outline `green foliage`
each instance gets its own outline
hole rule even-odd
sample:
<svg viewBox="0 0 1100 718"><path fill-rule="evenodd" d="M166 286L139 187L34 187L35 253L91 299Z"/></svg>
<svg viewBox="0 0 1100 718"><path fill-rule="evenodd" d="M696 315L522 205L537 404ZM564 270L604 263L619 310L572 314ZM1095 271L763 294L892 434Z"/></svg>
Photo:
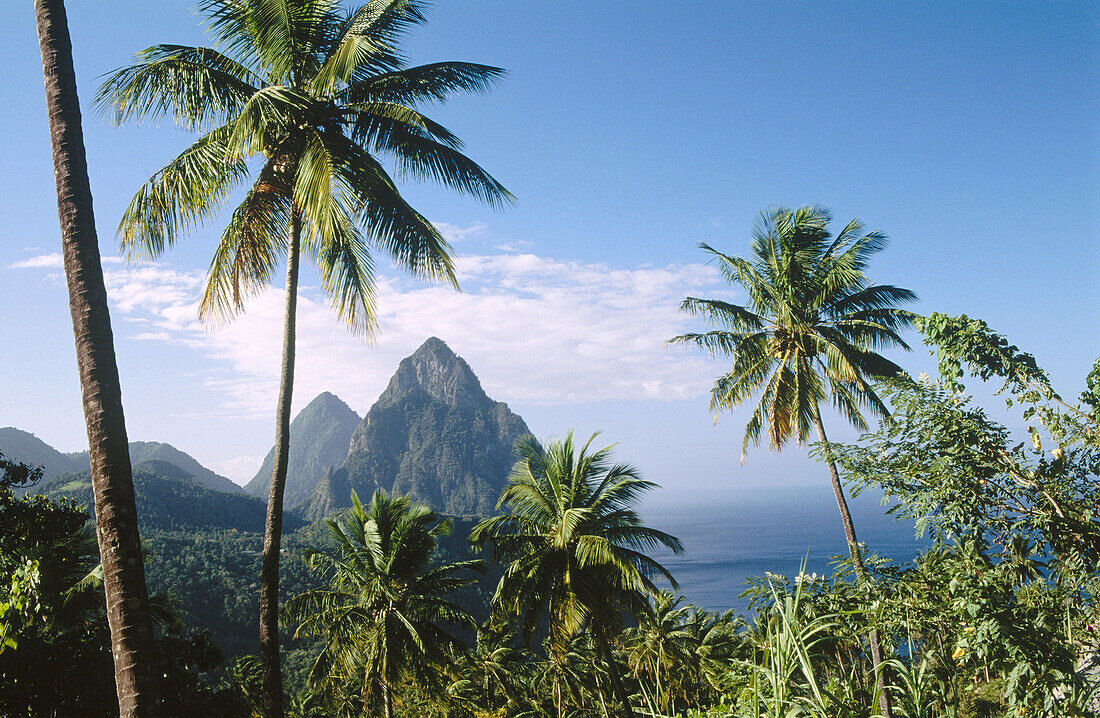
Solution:
<svg viewBox="0 0 1100 718"><path fill-rule="evenodd" d="M480 522L470 534L470 542L479 547L487 546L506 567L493 598L494 610L503 620L516 619L525 644L529 646L541 623L546 622L549 659L544 676L552 684L554 705L560 717L565 703L576 705L571 658L577 640L592 639L603 659L608 683L621 703L627 702L619 677L619 669L609 647L609 639L622 631L624 616L638 616L647 606L647 597L659 592L653 580L661 578L676 586L670 573L644 552L663 546L681 554L683 549L677 538L643 525L632 506L654 483L641 479L634 466L610 463L611 447L589 451L596 434L577 449L571 433L545 448L530 435L517 443L520 455L498 504L509 512ZM597 690L602 705L605 694Z"/></svg>
<svg viewBox="0 0 1100 718"><path fill-rule="evenodd" d="M900 501L890 511L915 520L919 529L939 540L982 534L1007 550L1015 536L1038 545L1040 553L1053 552L1064 562L1083 561L1093 567L1100 558L1100 524L1094 510L1100 495L1095 479L1100 466L1100 454L1094 446L1084 444L1060 450L1058 459L1024 443L1011 447L1010 432L966 399L927 381L883 387L895 411L876 433L865 436L858 446L832 446L832 452L850 480L858 486L880 486L887 498Z"/></svg>
<svg viewBox="0 0 1100 718"><path fill-rule="evenodd" d="M850 480L859 486L876 486L897 503L890 511L914 520L936 543L909 568L889 571L873 586L893 634L910 640L911 660L900 672L902 695L912 699L914 715L937 709L972 714L1038 715L1085 714L1097 685L1090 662L1097 645L1088 628L1095 620L1093 601L1100 576L1100 522L1096 515L1100 458L1087 415L1061 401L1034 360L988 329L984 322L934 315L920 323L928 342L940 346L945 386L926 380L884 386L894 414L857 445L829 447ZM1010 432L961 394L958 379L963 365L982 378L999 377L1018 402L1030 404L1024 417L1035 418L1060 444L1047 455L1035 427L1029 428L1033 441L1011 446Z"/></svg>
<svg viewBox="0 0 1100 718"><path fill-rule="evenodd" d="M15 498L12 488L37 481L40 471L0 458L0 557L0 640L7 650L0 650L0 715L50 716L55 715L117 715L118 708L97 548L94 531L84 510L68 499L57 501L41 495ZM185 635L169 609L161 602L154 602L154 616L162 625L154 645L162 700L161 716L222 715L230 718L247 714L233 711L231 694L211 688L208 676L221 662L222 654L205 633Z"/></svg>
<svg viewBox="0 0 1100 718"><path fill-rule="evenodd" d="M455 282L448 243L430 222L408 205L377 157L393 159L404 176L433 180L496 205L512 199L504 187L460 152L461 143L454 135L419 112L416 105L444 99L458 92L485 90L503 72L497 68L453 61L410 68L398 47L404 31L424 20L420 1L372 2L346 13L334 0L290 0L278 3L237 3L209 0L201 5L217 48L156 45L136 54L134 64L112 72L99 89L95 104L119 122L172 116L188 130L203 133L187 150L151 177L129 204L118 229L127 254L156 257L192 228L212 219L231 197L236 198L251 173L250 159L261 158L262 166L221 237L199 310L204 317L224 321L242 310L244 301L267 284L277 263L298 238L291 228L301 222L304 252L317 264L323 289L338 315L356 332L370 332L374 322L372 249L384 251L415 275Z"/></svg>
<svg viewBox="0 0 1100 718"><path fill-rule="evenodd" d="M640 478L634 466L610 463L611 446L589 451L595 434L582 447L575 447L571 433L545 448L531 436L518 442L520 457L498 504L509 512L486 520L474 527L469 540L476 546L490 546L492 556L507 565L493 600L501 615L518 618L525 641L530 642L541 622L547 619L552 643L564 646L592 620L616 623L620 611L640 611L646 596L659 592L653 580L660 577L676 586L668 571L641 551L664 546L682 554L682 547L676 538L642 524L632 505L655 484Z"/></svg>
<svg viewBox="0 0 1100 718"><path fill-rule="evenodd" d="M1090 372L1086 378L1086 389L1081 395L1080 400L1090 408L1089 418L1094 425L1100 425L1100 357L1094 364Z"/></svg>
<svg viewBox="0 0 1100 718"><path fill-rule="evenodd" d="M1014 401L1026 406L1023 415L1025 421L1036 416L1059 445L1081 441L1095 444L1100 442L1100 412L1097 408L1098 387L1100 383L1100 360L1095 364L1086 382L1088 387L1080 399L1093 410L1087 413L1063 401L1051 386L1047 373L1037 365L1032 355L1021 351L1003 336L996 333L982 320L973 320L965 315L953 317L940 313L933 313L927 317L915 319L914 324L923 334L927 345L936 347L941 380L946 388L960 393L964 388L960 381L964 367L984 381L997 377L1005 380L997 394L1010 393L1005 402L1010 408ZM1035 428L1028 428L1037 449L1041 447L1041 440Z"/></svg>
<svg viewBox="0 0 1100 718"><path fill-rule="evenodd" d="M173 465L162 461L146 461L134 465L133 473L140 528L143 536L150 530L186 531L233 530L255 532L263 532L265 510L264 503L257 499L237 493L232 494L208 488L195 482L189 474ZM37 488L47 497L69 499L92 510L94 505L90 472L86 471L78 474L63 475ZM293 516L287 516L284 524L288 532L302 527L303 522Z"/></svg>
<svg viewBox="0 0 1100 718"><path fill-rule="evenodd" d="M737 633L744 623L730 611L721 614L707 612L683 603L683 597L661 592L653 597L650 609L639 615L637 626L628 628L623 637L623 654L631 674L638 682L643 699L650 712L675 713L678 706L706 706L720 701L723 695L732 691L735 683L729 676L737 658L745 658L744 643Z"/></svg>
<svg viewBox="0 0 1100 718"><path fill-rule="evenodd" d="M745 431L741 459L750 443L756 447L766 426L770 447L780 450L792 437L799 445L808 441L818 408L827 396L848 421L860 429L867 426L861 410L866 407L879 417L888 412L868 383L868 378L899 375L901 369L876 352L884 347L908 347L898 333L912 322L913 314L896 306L916 299L911 291L887 285L871 285L862 271L871 257L886 246L885 236L877 231L865 233L862 223L852 219L834 239L826 228L832 216L824 209L806 206L793 211L780 207L763 212L754 228L751 260L724 254L704 244L700 245L718 266L726 281L747 293L750 302L744 307L721 300L687 297L680 308L711 323L718 329L673 337L672 342L697 345L715 356L731 356L734 368L716 380L711 393L711 411L731 410L759 394Z"/></svg>
<svg viewBox="0 0 1100 718"><path fill-rule="evenodd" d="M310 684L321 691L334 707L354 705L356 696L363 696L355 710L392 706L393 695L402 693L402 683L437 684L439 667L461 651L461 643L442 626L449 624L473 625L473 618L450 599L451 594L474 581L464 573L480 567L480 562L471 561L431 566L437 537L449 533L452 525L425 506L412 504L407 497L392 498L379 489L365 508L353 492L353 509L342 519L327 522L338 551L306 550L307 565L326 576L329 586L292 597L284 606L284 621L296 626L295 637L322 637L323 647L310 674Z"/></svg>

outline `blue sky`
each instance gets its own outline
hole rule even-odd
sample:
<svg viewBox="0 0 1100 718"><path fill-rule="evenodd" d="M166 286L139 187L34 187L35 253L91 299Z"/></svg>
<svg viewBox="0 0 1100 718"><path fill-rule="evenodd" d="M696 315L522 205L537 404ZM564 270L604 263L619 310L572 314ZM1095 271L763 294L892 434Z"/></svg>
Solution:
<svg viewBox="0 0 1100 718"><path fill-rule="evenodd" d="M518 196L517 205L499 213L430 185L406 185L406 196L453 238L464 294L411 282L386 267L379 286L381 329L372 345L353 339L331 318L311 276L305 278L297 407L331 389L364 414L401 358L434 333L468 360L491 396L509 403L540 436L600 429L621 455L671 490L821 481L820 469L798 456L751 455L744 469L737 465L744 414L724 415L716 427L705 405L710 382L725 367L662 341L692 326L675 309L685 294L739 297L722 286L695 246L702 240L734 255L747 252L751 222L764 206L815 203L831 208L838 223L857 217L889 234L892 244L869 268L871 278L911 288L922 297L917 309L980 316L1040 359L1065 395L1075 396L1100 348L1096 327L1100 207L1100 7L1093 3L530 3L469 1L436 3L428 24L409 35L407 49L415 62L458 59L504 66L510 73L491 93L455 99L428 112L466 140L468 152ZM277 289L257 299L242 319L216 333L196 324L194 303L220 224L198 230L156 265L128 266L117 259L113 227L140 182L184 147L190 138L164 121L158 126L115 128L86 108L85 131L131 439L168 441L239 481L250 476L271 443L280 302ZM65 294L55 259L59 244L37 43L29 5L0 27L0 56L9 71L1 111L5 221L0 237L0 292L7 340L0 352L0 422L34 432L63 451L81 449L83 429ZM131 53L155 43L206 44L188 1L69 3L80 96L87 107L101 74L126 63ZM920 349L896 359L917 373L933 366Z"/></svg>

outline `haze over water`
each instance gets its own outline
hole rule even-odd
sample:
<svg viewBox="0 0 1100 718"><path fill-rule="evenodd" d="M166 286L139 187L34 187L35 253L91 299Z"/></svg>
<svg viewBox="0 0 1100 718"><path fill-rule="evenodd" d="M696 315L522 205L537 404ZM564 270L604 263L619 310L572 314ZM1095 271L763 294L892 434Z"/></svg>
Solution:
<svg viewBox="0 0 1100 718"><path fill-rule="evenodd" d="M769 572L794 577L808 555L806 572L831 575L834 557L848 554L840 516L831 489L827 485L739 489L707 496L654 498L642 507L641 516L648 525L679 537L686 551L681 557L662 551L657 558L674 575L687 602L711 610L733 609L743 614L747 612L747 601L739 596L746 588L745 580ZM913 523L887 516L878 496L867 492L856 499L848 498L858 538L872 552L900 563L908 562L929 545L927 539L916 539Z"/></svg>

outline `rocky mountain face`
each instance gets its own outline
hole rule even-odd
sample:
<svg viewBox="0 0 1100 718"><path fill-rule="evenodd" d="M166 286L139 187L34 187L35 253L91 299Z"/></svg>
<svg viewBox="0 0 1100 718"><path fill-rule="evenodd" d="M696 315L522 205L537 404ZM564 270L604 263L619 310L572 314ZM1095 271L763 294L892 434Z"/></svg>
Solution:
<svg viewBox="0 0 1100 718"><path fill-rule="evenodd" d="M8 459L43 467L43 479L47 481L61 475L89 470L88 452L61 453L31 433L10 427L0 428L0 450ZM188 479L208 488L229 493L241 493L242 489L227 478L207 469L191 456L166 443L135 441L129 444L132 466L147 461L157 461L170 464L182 470Z"/></svg>
<svg viewBox="0 0 1100 718"><path fill-rule="evenodd" d="M350 503L350 492L353 488L364 501L379 486L393 493L406 494L451 515L491 514L515 459L514 440L529 432L525 422L503 403L488 398L470 367L440 339L432 337L401 363L384 392L355 430L343 465L322 480L300 510L307 518L316 519Z"/></svg>
<svg viewBox="0 0 1100 718"><path fill-rule="evenodd" d="M325 392L315 397L291 422L287 478L284 495L284 506L294 507L309 498L328 470L342 465L348 453L350 439L361 418L333 393ZM247 493L266 499L274 461L274 448L271 448L255 477L244 487Z"/></svg>

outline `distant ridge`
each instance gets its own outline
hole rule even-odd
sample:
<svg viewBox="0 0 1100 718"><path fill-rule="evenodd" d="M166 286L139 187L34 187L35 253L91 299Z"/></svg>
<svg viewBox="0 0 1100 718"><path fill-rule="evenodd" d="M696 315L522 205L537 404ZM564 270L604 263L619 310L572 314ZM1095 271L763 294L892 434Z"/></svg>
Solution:
<svg viewBox="0 0 1100 718"><path fill-rule="evenodd" d="M350 438L360 420L359 416L339 398L330 392L323 392L312 400L291 422L287 478L284 495L284 506L293 507L308 499L329 469L339 467L347 456ZM266 498L274 462L274 448L271 448L255 477L243 488L250 495Z"/></svg>
<svg viewBox="0 0 1100 718"><path fill-rule="evenodd" d="M451 515L482 515L492 513L515 459L514 440L530 432L524 421L504 404L488 398L473 370L440 339L432 336L400 364L387 387L355 430L343 465L321 481L299 512L311 520L330 514L336 509L350 505L350 492L353 488L365 500L377 488L410 496Z"/></svg>
<svg viewBox="0 0 1100 718"><path fill-rule="evenodd" d="M89 468L87 454L66 454L58 451L32 433L12 427L2 427L0 431L0 450L8 459L43 467L43 478L47 480L56 476Z"/></svg>
<svg viewBox="0 0 1100 718"><path fill-rule="evenodd" d="M61 453L31 433L12 427L0 428L0 451L9 459L43 467L43 480L47 481L60 475L89 470L88 452ZM132 465L147 461L162 461L178 467L193 481L208 488L229 493L243 493L242 489L227 478L209 470L192 457L169 444L158 442L134 441L129 444Z"/></svg>
<svg viewBox="0 0 1100 718"><path fill-rule="evenodd" d="M138 461L133 464L133 477L140 530L145 532L153 529L183 531L230 529L247 532L259 533L263 531L266 509L264 502L239 492L229 493L209 488L195 481L191 475L173 463L156 459ZM95 516L90 470L76 473L61 475L39 485L34 489L52 498L66 497L84 505L89 514ZM296 517L290 517L290 522L284 527L291 532L303 525Z"/></svg>

